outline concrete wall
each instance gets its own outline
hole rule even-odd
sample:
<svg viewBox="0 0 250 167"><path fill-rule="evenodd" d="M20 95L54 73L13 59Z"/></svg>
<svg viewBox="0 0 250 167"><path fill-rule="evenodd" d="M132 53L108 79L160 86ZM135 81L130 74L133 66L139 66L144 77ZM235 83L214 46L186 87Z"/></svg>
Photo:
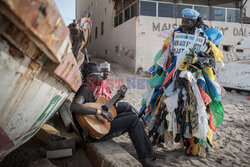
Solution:
<svg viewBox="0 0 250 167"><path fill-rule="evenodd" d="M148 69L152 65L154 57L158 50L160 50L163 44L164 38L158 36L162 30L178 27L181 23L181 19L166 18L142 16L139 16L139 23L137 27L136 37L137 39L137 45L136 49L137 57L136 68L141 67ZM220 48L222 48L222 45L229 45L231 46L236 44L245 36L250 35L250 25L248 24L231 23L219 22L215 21L211 22L207 21L206 24L212 27L216 27L222 30L224 37Z"/></svg>
<svg viewBox="0 0 250 167"><path fill-rule="evenodd" d="M246 12L246 17L250 17L250 1L248 0L245 6Z"/></svg>
<svg viewBox="0 0 250 167"><path fill-rule="evenodd" d="M91 42L87 46L88 51L91 56L101 58L118 63L125 66L131 71L136 71L139 67L143 67L145 71L152 65L154 56L162 46L164 39L158 36L160 31L179 26L181 22L181 19L167 18L155 17L141 16L135 17L116 27L114 27L114 15L115 17L114 2L111 0L77 0L77 18L87 14L90 10L93 22ZM235 23L218 22L216 21L211 22L207 21L207 25L221 29L225 37L218 48L222 49L222 45L226 45L233 46L245 36L250 35L250 25ZM247 15L250 15L250 1L246 3ZM101 23L104 22L104 34L101 36ZM98 32L97 39L95 39L95 30L97 26Z"/></svg>
<svg viewBox="0 0 250 167"><path fill-rule="evenodd" d="M250 49L243 49L243 52L237 52L237 54L240 60L244 59L248 59L249 61L250 57Z"/></svg>
<svg viewBox="0 0 250 167"><path fill-rule="evenodd" d="M159 35L165 22L167 25L173 22L173 19L165 18L159 18L144 16L139 16L139 24L137 24L136 39L137 39L136 54L136 69L142 66L144 70L148 70L151 66L153 63L153 59L156 54L161 48L163 44L164 38L157 36ZM158 25L159 29L154 28L155 26L157 27Z"/></svg>
<svg viewBox="0 0 250 167"><path fill-rule="evenodd" d="M96 1L90 0L76 0L76 19L78 19L84 17L89 13L85 12L89 10L88 9L94 5L92 4Z"/></svg>
<svg viewBox="0 0 250 167"><path fill-rule="evenodd" d="M78 13L81 13L87 10L92 12L91 17L93 21L91 40L87 45L88 53L93 57L97 57L123 65L131 71L135 72L135 66L136 44L136 26L137 18L135 17L116 27L114 27L114 15L115 17L114 2L111 0L90 0L85 5L91 6L86 9L81 8L83 7L79 7ZM104 32L101 36L101 23L104 22ZM97 39L95 39L95 32L97 26L98 31L97 35ZM80 4L84 5L84 3Z"/></svg>
<svg viewBox="0 0 250 167"><path fill-rule="evenodd" d="M216 27L220 29L223 33L224 37L223 38L223 42L222 40L221 45L234 45L238 43L244 37L250 35L250 24L245 24L225 22L220 22L215 21L211 22L207 22L205 23L212 27Z"/></svg>

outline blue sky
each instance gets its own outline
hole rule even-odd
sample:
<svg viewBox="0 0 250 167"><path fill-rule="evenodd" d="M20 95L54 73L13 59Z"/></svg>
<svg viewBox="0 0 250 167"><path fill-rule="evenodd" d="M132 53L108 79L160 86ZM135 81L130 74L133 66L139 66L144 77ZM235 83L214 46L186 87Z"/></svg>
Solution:
<svg viewBox="0 0 250 167"><path fill-rule="evenodd" d="M66 25L70 24L73 20L74 18L75 20L75 0L54 0L54 1L62 16Z"/></svg>

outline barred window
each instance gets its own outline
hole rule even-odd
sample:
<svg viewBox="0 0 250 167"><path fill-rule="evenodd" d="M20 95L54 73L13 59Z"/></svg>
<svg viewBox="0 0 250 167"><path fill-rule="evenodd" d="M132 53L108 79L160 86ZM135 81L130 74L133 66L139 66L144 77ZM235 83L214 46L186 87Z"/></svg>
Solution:
<svg viewBox="0 0 250 167"><path fill-rule="evenodd" d="M240 22L240 10L238 9L227 9L227 22Z"/></svg>
<svg viewBox="0 0 250 167"><path fill-rule="evenodd" d="M115 16L114 21L114 27L117 27L119 24L118 16Z"/></svg>
<svg viewBox="0 0 250 167"><path fill-rule="evenodd" d="M200 13L200 15L203 19L204 20L209 20L209 7L207 6L194 6L194 9Z"/></svg>
<svg viewBox="0 0 250 167"><path fill-rule="evenodd" d="M140 14L146 16L156 16L156 4L157 3L153 2L140 1Z"/></svg>
<svg viewBox="0 0 250 167"><path fill-rule="evenodd" d="M136 15L137 17L137 3L136 3L132 5L131 6L131 18L135 17Z"/></svg>
<svg viewBox="0 0 250 167"><path fill-rule="evenodd" d="M212 7L212 20L215 21L221 21L225 22L225 8L222 8Z"/></svg>
<svg viewBox="0 0 250 167"><path fill-rule="evenodd" d="M192 5L181 4L177 4L177 16L175 17L180 18L182 18L182 10L186 8L188 8L192 9Z"/></svg>
<svg viewBox="0 0 250 167"><path fill-rule="evenodd" d="M119 25L123 23L123 13L122 11L119 15Z"/></svg>
<svg viewBox="0 0 250 167"><path fill-rule="evenodd" d="M132 8L128 7L130 8L125 9L125 21L129 20L131 18L130 13L130 9Z"/></svg>
<svg viewBox="0 0 250 167"><path fill-rule="evenodd" d="M174 17L174 4L164 3L158 3L158 16L161 17Z"/></svg>

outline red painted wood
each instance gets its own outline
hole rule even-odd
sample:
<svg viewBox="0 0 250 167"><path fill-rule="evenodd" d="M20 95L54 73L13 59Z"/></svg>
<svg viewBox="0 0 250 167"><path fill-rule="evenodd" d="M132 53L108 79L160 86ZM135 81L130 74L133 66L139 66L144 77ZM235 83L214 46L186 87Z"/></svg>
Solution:
<svg viewBox="0 0 250 167"><path fill-rule="evenodd" d="M0 152L4 150L7 150L14 146L14 144L11 139L10 139L2 128L0 128Z"/></svg>

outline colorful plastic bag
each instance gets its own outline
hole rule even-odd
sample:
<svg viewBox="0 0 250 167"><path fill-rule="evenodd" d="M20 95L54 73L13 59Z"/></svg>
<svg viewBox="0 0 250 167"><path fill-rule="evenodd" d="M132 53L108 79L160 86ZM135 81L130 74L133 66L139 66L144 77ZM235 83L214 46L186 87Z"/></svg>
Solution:
<svg viewBox="0 0 250 167"><path fill-rule="evenodd" d="M156 69L158 66L157 62L161 57L164 51L164 49L159 50L158 52L154 58L154 65Z"/></svg>
<svg viewBox="0 0 250 167"><path fill-rule="evenodd" d="M157 74L153 76L153 77L148 80L151 87L151 88L155 88L161 86L165 78L164 72L161 72L161 74Z"/></svg>
<svg viewBox="0 0 250 167"><path fill-rule="evenodd" d="M211 93L209 89L206 86L206 91L212 100L211 104L210 102L209 105L210 109L212 113L213 121L213 122L216 127L220 125L222 123L224 116L224 108L221 102L218 102L218 101L215 96Z"/></svg>
<svg viewBox="0 0 250 167"><path fill-rule="evenodd" d="M215 101L220 102L221 100L221 95L219 94L217 89L214 84L210 79L206 73L207 72L203 72L203 76L204 76L206 82L206 86L211 94L212 95L213 95ZM207 94L207 91L206 92ZM211 96L210 97L211 99Z"/></svg>
<svg viewBox="0 0 250 167"><path fill-rule="evenodd" d="M223 38L223 34L222 33L219 29L215 28L208 28L210 29L203 30L208 37L210 41L214 43L216 45L217 45L221 42Z"/></svg>

